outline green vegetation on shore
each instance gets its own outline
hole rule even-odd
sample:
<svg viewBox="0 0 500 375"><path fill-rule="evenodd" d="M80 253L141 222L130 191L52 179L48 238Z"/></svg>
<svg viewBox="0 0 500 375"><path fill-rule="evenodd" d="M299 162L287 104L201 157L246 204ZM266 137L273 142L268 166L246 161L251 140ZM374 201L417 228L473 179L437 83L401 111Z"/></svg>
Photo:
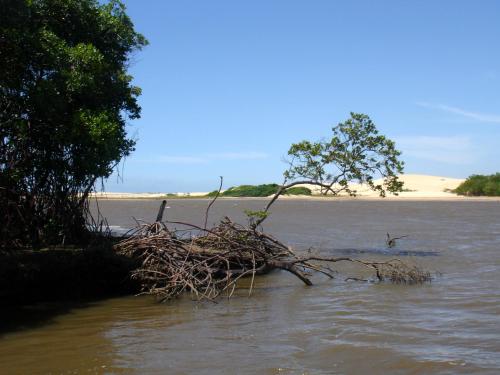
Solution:
<svg viewBox="0 0 500 375"><path fill-rule="evenodd" d="M122 158L129 155L135 149L135 140L127 134L128 121L140 118L141 110L137 99L142 90L133 84L133 78L128 72L131 58L148 43L136 30L121 0L104 1L90 0L10 0L1 3L0 24L0 198L0 304L17 303L30 303L38 301L130 292L136 292L128 275L137 265L129 259L116 255L112 247L113 241L94 232L105 224L101 217L93 219L89 211L88 198L98 182L110 176Z"/></svg>
<svg viewBox="0 0 500 375"><path fill-rule="evenodd" d="M121 159L134 151L135 140L127 135L128 120L140 118L141 110L137 99L141 92L133 83L128 71L131 57L148 43L146 39L134 30L133 23L125 12L125 6L121 1L73 0L16 0L2 2L0 20L0 215L2 222L0 229L0 248L34 247L38 248L65 243L84 245L88 236L85 224L87 198L97 182L110 176Z"/></svg>
<svg viewBox="0 0 500 375"><path fill-rule="evenodd" d="M274 183L272 184L250 185L242 185L230 188L220 193L220 197L266 197L277 193L280 187L280 185ZM310 189L305 187L292 187L294 188L287 189L284 194L289 195L311 195L312 193ZM206 195L209 197L213 197L217 195L217 191L213 191Z"/></svg>
<svg viewBox="0 0 500 375"><path fill-rule="evenodd" d="M297 186L295 187L289 188L285 190L284 194L287 195L308 195L308 196L312 195L312 191L309 188Z"/></svg>
<svg viewBox="0 0 500 375"><path fill-rule="evenodd" d="M454 190L454 192L460 195L473 196L500 196L500 173L489 175L473 175L469 177Z"/></svg>

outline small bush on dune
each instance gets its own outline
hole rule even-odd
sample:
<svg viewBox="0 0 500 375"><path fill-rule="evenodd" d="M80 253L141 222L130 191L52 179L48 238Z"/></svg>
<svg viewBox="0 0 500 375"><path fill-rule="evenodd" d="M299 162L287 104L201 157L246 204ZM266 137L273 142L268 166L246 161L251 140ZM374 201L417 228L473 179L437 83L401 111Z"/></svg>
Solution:
<svg viewBox="0 0 500 375"><path fill-rule="evenodd" d="M500 173L489 175L473 175L469 177L461 184L453 191L459 195L474 196L500 196Z"/></svg>
<svg viewBox="0 0 500 375"><path fill-rule="evenodd" d="M289 195L305 195L309 196L312 195L312 191L308 188L304 187L294 187L287 189L284 194Z"/></svg>
<svg viewBox="0 0 500 375"><path fill-rule="evenodd" d="M276 194L280 187L279 184L274 184L251 185L242 185L230 188L220 194L221 197L266 197L271 195ZM290 195L312 195L312 191L305 187L294 187L286 190L283 194ZM217 195L217 191L213 191L206 195L209 197L214 197Z"/></svg>
<svg viewBox="0 0 500 375"><path fill-rule="evenodd" d="M261 185L241 185L236 187L232 187L222 193L221 192L221 196L232 197L266 197L270 195L275 194L279 188L279 185L275 184L263 184Z"/></svg>

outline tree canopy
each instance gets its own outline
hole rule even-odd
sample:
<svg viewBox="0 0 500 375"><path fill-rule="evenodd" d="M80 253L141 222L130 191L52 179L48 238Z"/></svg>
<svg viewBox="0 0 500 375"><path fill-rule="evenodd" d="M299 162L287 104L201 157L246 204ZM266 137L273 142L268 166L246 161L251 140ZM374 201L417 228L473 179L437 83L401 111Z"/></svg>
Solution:
<svg viewBox="0 0 500 375"><path fill-rule="evenodd" d="M304 184L319 186L323 194L339 195L342 191L354 197L357 193L350 185L356 183L366 184L369 188L384 196L388 192L396 194L402 190L403 183L398 179L398 174L402 173L404 164L399 158L401 152L397 150L393 141L380 134L372 120L366 114L351 113L349 119L333 127L331 138L313 142L305 140L298 143L292 144L288 152L288 160L289 168L284 173L284 180L283 184L266 207L264 212L266 212L279 196L294 186ZM376 178L382 178L382 184L375 183ZM257 223L262 223L263 219Z"/></svg>
<svg viewBox="0 0 500 375"><path fill-rule="evenodd" d="M116 0L101 5L97 0L0 0L0 110L0 214L7 220L2 230L2 237L22 242L56 242L78 235L74 232L82 229L82 205L97 179L109 176L120 159L132 152L135 144L126 134L126 120L140 117L140 108L137 102L141 90L132 84L132 77L127 73L128 63L132 53L147 44L146 38L136 32L123 4Z"/></svg>
<svg viewBox="0 0 500 375"><path fill-rule="evenodd" d="M284 174L286 180L296 185L298 179L305 179L307 183L320 186L324 194L330 193L336 195L341 192L345 192L351 195L356 195L356 191L352 190L348 183L356 182L366 184L372 189L379 192L383 196L388 192L396 193L401 190L402 185L397 176L403 169L403 164L398 158L401 154L395 147L395 143L379 133L375 125L368 116L363 114L351 113L351 117L347 120L332 128L332 135L330 139L316 142L304 141L292 145L288 152L290 168ZM376 185L373 180L378 177L383 178L384 182Z"/></svg>

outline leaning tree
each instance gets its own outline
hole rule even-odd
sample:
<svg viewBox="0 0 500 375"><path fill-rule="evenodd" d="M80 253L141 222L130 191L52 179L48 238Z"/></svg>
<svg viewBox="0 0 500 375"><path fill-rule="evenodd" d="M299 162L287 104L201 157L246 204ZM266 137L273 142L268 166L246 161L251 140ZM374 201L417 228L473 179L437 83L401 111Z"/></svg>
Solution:
<svg viewBox="0 0 500 375"><path fill-rule="evenodd" d="M134 142L126 134L126 120L139 118L140 108L136 100L141 90L132 84L132 78L127 72L131 54L148 43L143 36L136 32L123 4L117 0L112 0L104 4L96 0L0 0L0 212L3 222L0 232L0 246L39 245L81 240L85 230L83 209L88 195L98 179L108 177L118 162L133 150Z"/></svg>
<svg viewBox="0 0 500 375"><path fill-rule="evenodd" d="M332 135L330 139L321 140L317 142L303 141L292 145L288 152L288 161L289 167L284 173L284 182L266 206L264 210L253 213L253 225L259 225L264 221L272 204L288 189L297 185L307 184L317 186L322 194L338 195L342 192L354 197L358 192L351 187L353 183L364 184L384 197L387 192L396 194L402 190L403 182L398 179L398 174L402 173L404 164L400 159L401 152L396 149L395 142L380 134L372 120L366 114L351 113L349 119L332 128ZM379 178L383 183L375 183Z"/></svg>

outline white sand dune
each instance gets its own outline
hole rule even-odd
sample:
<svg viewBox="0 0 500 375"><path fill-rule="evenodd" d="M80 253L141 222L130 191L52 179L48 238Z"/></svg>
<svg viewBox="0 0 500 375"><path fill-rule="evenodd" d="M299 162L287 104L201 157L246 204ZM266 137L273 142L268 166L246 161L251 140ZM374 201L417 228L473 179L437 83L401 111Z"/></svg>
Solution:
<svg viewBox="0 0 500 375"><path fill-rule="evenodd" d="M438 176L436 176L413 174L400 175L399 179L404 182L403 191L396 196L391 194L386 195L389 197L400 198L457 198L457 195L450 191L456 188L465 179L460 179ZM365 185L354 184L350 185L351 189L356 190L358 197L377 198L379 194L371 190ZM312 185L303 185L310 188L314 194L319 194L319 187ZM382 180L376 180L375 184L382 184ZM347 194L341 194L341 196L345 196Z"/></svg>
<svg viewBox="0 0 500 375"><path fill-rule="evenodd" d="M413 174L399 176L404 183L403 187L404 191L400 193L400 197L456 197L458 196L450 191L460 186L459 185L466 180L461 179L438 176L421 175Z"/></svg>
<svg viewBox="0 0 500 375"><path fill-rule="evenodd" d="M458 186L464 180L455 178L415 174L406 174L399 177L404 183L404 191L397 196L388 193L387 199L394 199L476 199L458 196L450 191ZM167 193L129 193L107 192L100 192L95 194L97 197L107 199L157 199L166 197ZM378 193L371 191L368 187L361 185L351 185L357 191L358 197L353 199L374 199L378 198ZM183 192L179 193L174 193L179 197L201 197L207 194L207 192ZM325 199L322 197L318 197L314 196L310 197L298 196L282 196L286 199L299 199L303 198L312 199ZM314 194L319 194L319 188L312 185L303 185L310 188ZM375 183L382 183L378 179Z"/></svg>

